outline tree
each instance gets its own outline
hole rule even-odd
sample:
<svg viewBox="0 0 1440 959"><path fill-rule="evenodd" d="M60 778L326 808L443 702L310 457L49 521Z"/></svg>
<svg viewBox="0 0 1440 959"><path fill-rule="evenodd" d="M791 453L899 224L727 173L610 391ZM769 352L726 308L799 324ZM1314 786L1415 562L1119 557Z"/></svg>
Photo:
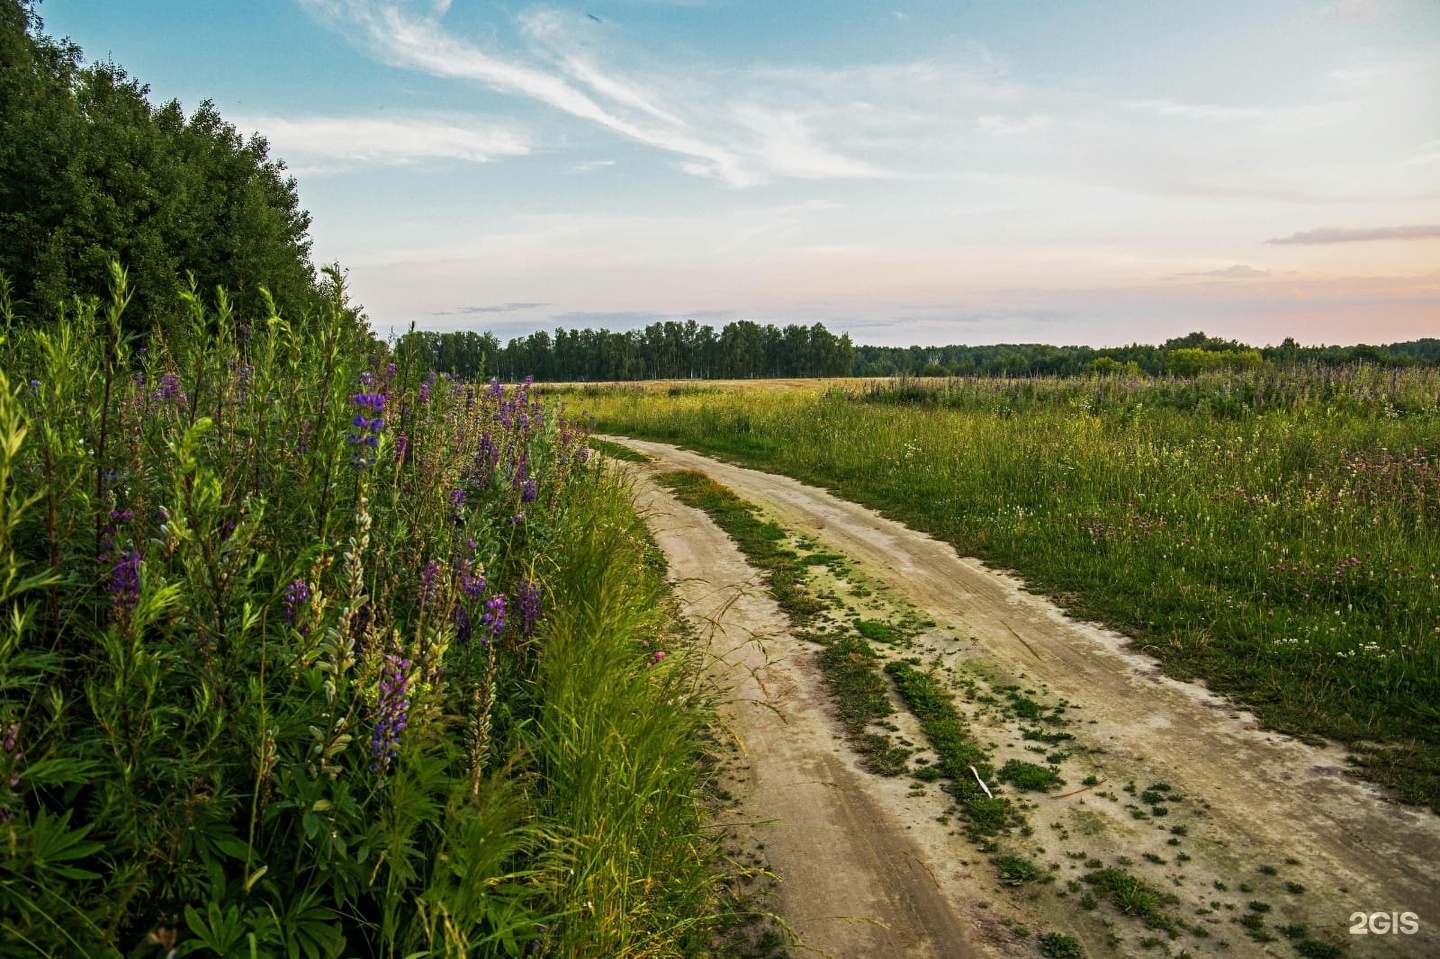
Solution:
<svg viewBox="0 0 1440 959"><path fill-rule="evenodd" d="M149 88L112 62L82 66L78 47L46 37L29 0L0 0L0 265L31 316L74 295L102 295L107 288L110 262L118 260L126 267L138 302L125 316L133 323L163 321L182 310L176 293L193 282L203 292L224 285L241 315L257 315L266 307L260 288L267 287L282 307L298 314L315 304L323 285L310 262L309 215L300 208L295 184L258 135L246 140L206 101L188 119L177 101L155 108L148 100Z"/></svg>

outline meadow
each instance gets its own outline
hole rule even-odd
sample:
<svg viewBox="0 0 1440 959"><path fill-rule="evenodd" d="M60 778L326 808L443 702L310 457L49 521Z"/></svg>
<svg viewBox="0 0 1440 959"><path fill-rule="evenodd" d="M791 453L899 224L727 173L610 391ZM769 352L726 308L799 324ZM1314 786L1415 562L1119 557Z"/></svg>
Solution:
<svg viewBox="0 0 1440 959"><path fill-rule="evenodd" d="M586 430L527 384L463 383L398 364L348 310L339 273L330 276L328 305L305 317L239 316L224 296L185 295L188 326L134 339L126 276L116 268L109 302L73 302L49 319L19 321L6 301L0 359L0 956L703 956L719 914L718 840L704 813L710 773L702 742L711 710L677 635L655 554L622 486L588 449Z"/></svg>
<svg viewBox="0 0 1440 959"><path fill-rule="evenodd" d="M1440 810L1440 463L1440 370L1267 365L1188 377L1097 376L1070 378L833 381L810 386L724 388L683 384L572 388L571 395L602 431L666 441L830 489L952 543L958 551L1019 574L1031 589L1052 595L1075 615L1111 624L1180 678L1196 678L1253 710L1268 726L1304 737L1328 737L1347 744L1361 772L1410 801Z"/></svg>

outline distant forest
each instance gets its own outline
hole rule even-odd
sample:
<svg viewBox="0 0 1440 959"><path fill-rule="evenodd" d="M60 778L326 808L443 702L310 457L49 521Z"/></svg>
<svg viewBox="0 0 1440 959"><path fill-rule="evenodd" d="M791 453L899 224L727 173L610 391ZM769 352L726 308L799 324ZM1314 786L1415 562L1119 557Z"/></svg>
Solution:
<svg viewBox="0 0 1440 959"><path fill-rule="evenodd" d="M920 347L856 346L846 333L836 336L820 324L778 326L744 321L730 323L718 331L698 323L670 321L631 331L573 330L540 331L502 343L491 333L467 331L443 333L413 330L399 339L395 351L428 368L464 377L493 376L510 379L531 375L543 381L625 381L651 379L717 379L848 376L1070 376L1094 373L1192 374L1209 369L1309 363L1336 366L1362 362L1389 366L1440 365L1440 339L1430 338L1381 346L1301 346L1290 337L1278 346L1257 347L1196 332L1155 345L1138 344L1109 348L1032 344Z"/></svg>

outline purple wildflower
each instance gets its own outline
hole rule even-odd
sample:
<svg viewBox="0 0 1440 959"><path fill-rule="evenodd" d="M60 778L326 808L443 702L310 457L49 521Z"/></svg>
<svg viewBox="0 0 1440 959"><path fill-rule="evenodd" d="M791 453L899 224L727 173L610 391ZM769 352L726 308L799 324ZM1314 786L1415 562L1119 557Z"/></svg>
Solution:
<svg viewBox="0 0 1440 959"><path fill-rule="evenodd" d="M427 603L436 598L439 592L439 565L437 561L431 559L422 571L419 588L419 595L422 605Z"/></svg>
<svg viewBox="0 0 1440 959"><path fill-rule="evenodd" d="M505 621L505 598L501 596L496 596L486 602L485 606L486 612L482 614L480 621L487 634L487 643L499 637L503 630Z"/></svg>
<svg viewBox="0 0 1440 959"><path fill-rule="evenodd" d="M451 505L460 508L464 506L466 499L466 491L462 488L455 488L450 491L449 498Z"/></svg>
<svg viewBox="0 0 1440 959"><path fill-rule="evenodd" d="M538 485L537 481L533 479L526 479L523 483L521 497L522 503L530 503L534 502L538 494Z"/></svg>
<svg viewBox="0 0 1440 959"><path fill-rule="evenodd" d="M351 432L346 439L351 445L368 447L372 449L378 447L380 433L384 426L383 413L385 405L385 397L383 393L361 392L350 397L350 402L359 408L350 423L358 432ZM371 465L375 460L363 451L357 451L352 456L352 464L361 467Z"/></svg>
<svg viewBox="0 0 1440 959"><path fill-rule="evenodd" d="M523 635L528 636L533 635L541 614L542 590L538 585L530 581L524 581L519 588L518 601L520 613L520 628Z"/></svg>
<svg viewBox="0 0 1440 959"><path fill-rule="evenodd" d="M388 652L384 657L384 663L380 680L376 709L376 719L371 746L374 764L371 768L383 777L391 762L396 758L402 734L407 724L409 704L408 695L410 660Z"/></svg>
<svg viewBox="0 0 1440 959"><path fill-rule="evenodd" d="M420 385L419 392L419 400L422 404L428 402L430 395L430 382L424 382Z"/></svg>
<svg viewBox="0 0 1440 959"><path fill-rule="evenodd" d="M486 581L483 575L476 575L469 559L460 561L458 573L459 588L462 594L467 600L476 601L482 597L486 588Z"/></svg>
<svg viewBox="0 0 1440 959"><path fill-rule="evenodd" d="M132 550L120 552L112 570L110 592L112 611L117 619L127 616L133 609L138 601L140 590L141 553Z"/></svg>
<svg viewBox="0 0 1440 959"><path fill-rule="evenodd" d="M18 724L12 723L8 727L3 741L0 745L0 759L8 762L11 766L11 770L8 780L8 787L12 792L18 787L20 780L19 765L25 756L19 744L19 734L20 728Z"/></svg>
<svg viewBox="0 0 1440 959"><path fill-rule="evenodd" d="M396 461L400 463L405 462L407 456L409 444L408 436L402 433L397 435L395 442L395 453Z"/></svg>
<svg viewBox="0 0 1440 959"><path fill-rule="evenodd" d="M161 377L158 389L152 395L154 399L165 402L176 402L183 403L188 402L178 375L172 372L165 372Z"/></svg>
<svg viewBox="0 0 1440 959"><path fill-rule="evenodd" d="M287 621L294 621L298 607L308 602L310 595L307 583L300 579L296 579L287 586L283 600L284 614Z"/></svg>

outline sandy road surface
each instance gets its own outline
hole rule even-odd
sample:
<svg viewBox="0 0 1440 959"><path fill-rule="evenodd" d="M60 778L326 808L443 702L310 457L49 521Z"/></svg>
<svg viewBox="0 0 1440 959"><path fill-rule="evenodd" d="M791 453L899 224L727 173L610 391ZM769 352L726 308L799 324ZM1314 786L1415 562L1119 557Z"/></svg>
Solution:
<svg viewBox="0 0 1440 959"><path fill-rule="evenodd" d="M1152 659L1126 649L1123 636L1066 618L1053 604L927 535L797 481L726 464L666 445L625 439L625 444L651 455L660 467L699 469L794 530L812 535L955 631L954 639L937 639L938 652L971 657L977 647L991 669L1039 683L1082 708L1081 738L1104 749L1100 762L1110 779L1164 778L1203 804L1212 857L1241 875L1258 863L1294 862L1308 890L1303 903L1310 928L1344 941L1353 956L1440 957L1440 821L1428 812L1388 802L1380 790L1348 776L1341 749L1312 747L1260 728L1253 717L1198 685L1165 678ZM710 595L707 616L725 623L729 643L752 633L758 641L739 650L746 668L774 664L756 674L766 688L746 690L750 698L780 702L783 722L761 721L771 710L751 709L741 730L752 756L760 757L750 814L781 819L792 832L831 831L845 837L846 861L830 861L836 843L765 840L773 863L786 882L785 914L837 956L1010 954L1014 947L986 928L986 914L972 905L985 890L954 864L966 855L964 842L923 826L913 812L895 812L896 786L859 773L828 725L814 668L786 635L780 612L754 589L734 603L734 586L753 577L736 551L707 519L651 489L643 493L664 547L692 603ZM1414 935L1347 936L1354 912L1393 911L1418 913L1421 927ZM1294 955L1283 941L1262 946L1231 936L1230 955ZM870 916L892 927L888 934L862 925L810 922L820 915ZM1054 814L1061 799L1041 801Z"/></svg>
<svg viewBox="0 0 1440 959"><path fill-rule="evenodd" d="M879 780L857 771L826 714L823 691L799 641L789 635L785 618L732 541L701 512L683 506L648 482L637 487L636 499L668 561L682 606L703 633L717 659L711 668L725 693L727 724L743 752L741 780L731 787L744 798L730 819L761 824L745 830L749 842L762 844L767 865L781 877L779 912L812 950L838 957L964 957L976 954L966 946L970 925L959 918L959 897L947 898L924 864L924 855L896 816Z"/></svg>

